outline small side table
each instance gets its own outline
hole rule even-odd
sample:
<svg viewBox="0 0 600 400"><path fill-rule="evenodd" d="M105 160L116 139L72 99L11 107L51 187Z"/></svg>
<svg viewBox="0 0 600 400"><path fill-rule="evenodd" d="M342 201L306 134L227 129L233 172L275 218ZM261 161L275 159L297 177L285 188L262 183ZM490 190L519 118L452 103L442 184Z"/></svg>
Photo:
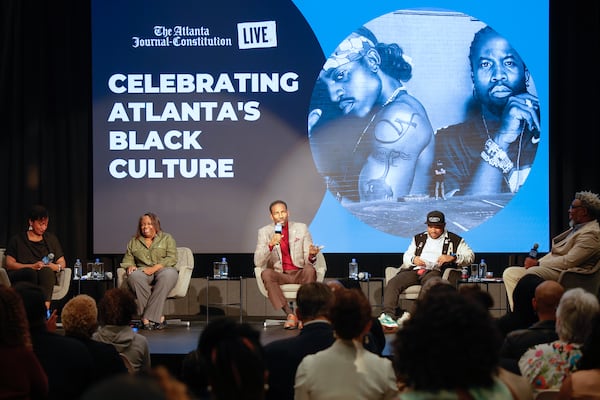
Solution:
<svg viewBox="0 0 600 400"><path fill-rule="evenodd" d="M239 319L241 324L243 321L243 277L239 276L235 277L219 278L215 278L212 276L207 276L206 279L207 284L206 287L206 322L209 323L209 310L210 306L238 306L240 311L240 315ZM226 282L227 288L228 290L229 282L235 282L236 280L239 284L239 302L229 302L225 300L219 303L211 303L209 294L211 282Z"/></svg>
<svg viewBox="0 0 600 400"><path fill-rule="evenodd" d="M508 308L508 300L503 280L502 278L484 278L477 281L471 281L460 279L457 283L457 285L466 284L471 284L480 286L484 290L489 293L494 301L494 307L489 310L494 316L498 317L506 313Z"/></svg>
<svg viewBox="0 0 600 400"><path fill-rule="evenodd" d="M96 300L100 300L104 294L108 289L115 287L114 279L104 278L102 279L74 279L72 281L77 283L77 294L82 294L82 287L83 289L83 293L88 294Z"/></svg>
<svg viewBox="0 0 600 400"><path fill-rule="evenodd" d="M366 295L371 303L371 282L376 282L380 284L381 290L381 296L376 302L372 303L372 308L383 308L383 298L385 282L385 278L379 277L370 277L367 279L358 281L361 283L361 288L365 283L366 287Z"/></svg>

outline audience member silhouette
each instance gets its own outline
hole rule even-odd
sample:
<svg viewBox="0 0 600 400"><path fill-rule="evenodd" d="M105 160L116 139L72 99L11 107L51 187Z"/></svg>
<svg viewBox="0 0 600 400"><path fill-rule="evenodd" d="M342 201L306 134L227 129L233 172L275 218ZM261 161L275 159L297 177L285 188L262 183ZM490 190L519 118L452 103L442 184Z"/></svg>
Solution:
<svg viewBox="0 0 600 400"><path fill-rule="evenodd" d="M539 284L545 280L537 275L529 274L522 277L517 284L513 293L513 309L497 319L497 325L503 337L512 331L519 329L526 329L538 320L537 316L533 308L532 301L535 296L535 290Z"/></svg>
<svg viewBox="0 0 600 400"><path fill-rule="evenodd" d="M305 283L298 289L296 301L297 305L296 314L303 325L303 329L295 336L274 341L265 346L265 355L269 372L267 399L278 400L294 400L294 384L297 367L307 354L313 354L330 346L335 340L332 326L329 320L329 313L334 297L333 291L327 284L318 282Z"/></svg>
<svg viewBox="0 0 600 400"><path fill-rule="evenodd" d="M558 340L549 343L539 344L526 351L520 359L518 364L522 375L528 379L535 392L546 389L559 389L562 382L576 367L576 363L581 356L581 346L591 331L593 318L599 313L600 308L597 297L581 288L574 288L566 291L561 298L556 313L556 329L558 336Z"/></svg>
<svg viewBox="0 0 600 400"><path fill-rule="evenodd" d="M127 369L115 347L111 344L101 342L92 339L92 335L96 330L98 326L97 316L98 314L96 302L92 297L84 294L80 294L69 300L62 309L61 319L66 336L72 337L78 340L86 346L92 357L94 362L94 371L90 379L97 382L115 374L127 372Z"/></svg>
<svg viewBox="0 0 600 400"><path fill-rule="evenodd" d="M81 400L130 400L134 399L155 400L190 400L193 398L188 394L186 385L174 378L164 366L158 366L147 371L134 374L120 374L109 378L91 387L83 396Z"/></svg>
<svg viewBox="0 0 600 400"><path fill-rule="evenodd" d="M98 341L111 344L116 348L117 352L123 355L129 362L135 371L145 370L149 370L151 366L151 362L148 343L146 337L134 331L129 324L136 312L137 308L136 302L134 296L128 289L120 288L114 288L106 291L104 295L100 300L98 304L98 318L100 326L97 331L93 334L92 338Z"/></svg>
<svg viewBox="0 0 600 400"><path fill-rule="evenodd" d="M19 282L13 286L21 296L26 310L34 352L48 376L49 392L48 399L66 400L73 399L78 399L91 382L91 376L94 370L92 357L87 348L78 340L48 331L46 324L46 314L45 296L40 286L27 282Z"/></svg>
<svg viewBox="0 0 600 400"><path fill-rule="evenodd" d="M519 329L508 333L504 340L500 353L501 359L501 365L508 370L515 373L520 374L518 365L518 361L528 348L538 344L551 342L558 339L555 322L556 318L556 312L560 299L564 292L564 288L558 282L549 280L543 282L536 287L534 299L532 301L534 311L537 313L538 321L533 324L529 327L524 329Z"/></svg>
<svg viewBox="0 0 600 400"><path fill-rule="evenodd" d="M369 331L363 338L363 344L366 349L381 356L386 344L385 334L383 328L379 319L374 317ZM327 284L335 294L335 289L342 289L344 288L358 290L362 290L359 284L355 286L346 282L343 283L337 280L329 280Z"/></svg>
<svg viewBox="0 0 600 400"><path fill-rule="evenodd" d="M264 357L264 350L260 341L260 332L248 324L244 323L239 323L232 319L223 317L211 321L202 332L198 344L198 351L201 361L205 366L201 369L207 372L208 390L212 400L261 400L265 398L267 379L267 369Z"/></svg>
<svg viewBox="0 0 600 400"><path fill-rule="evenodd" d="M533 392L531 386L528 381L517 373L507 370L500 365L497 371L497 378L501 380L509 389L512 395L514 400L531 400L533 396ZM482 286L475 284L467 284L465 285L460 285L458 292L459 294L468 300L478 304L489 311L494 306L494 300L487 290L483 290Z"/></svg>
<svg viewBox="0 0 600 400"><path fill-rule="evenodd" d="M596 315L593 321L591 330L581 349L582 355L577 364L577 370L565 378L561 386L559 394L559 400L576 399L600 400L600 315Z"/></svg>
<svg viewBox="0 0 600 400"><path fill-rule="evenodd" d="M24 306L21 297L11 288L0 284L0 399L46 399L48 394L48 379L45 372L33 351L30 333Z"/></svg>
<svg viewBox="0 0 600 400"><path fill-rule="evenodd" d="M379 356L365 349L363 343L363 338L368 332L373 321L371 306L363 292L355 289L337 289L335 293L335 299L330 312L330 317L336 336L336 340L330 347L315 354L306 355L298 367L295 379L295 400L314 399L386 399L395 399L398 393L395 376L390 360Z"/></svg>
<svg viewBox="0 0 600 400"><path fill-rule="evenodd" d="M512 399L511 390L497 377L498 369L498 351L501 339L488 310L474 297L462 295L456 291L440 290L435 285L424 297L416 302L415 311L411 317L397 333L393 345L393 363L399 381L406 386L399 399Z"/></svg>

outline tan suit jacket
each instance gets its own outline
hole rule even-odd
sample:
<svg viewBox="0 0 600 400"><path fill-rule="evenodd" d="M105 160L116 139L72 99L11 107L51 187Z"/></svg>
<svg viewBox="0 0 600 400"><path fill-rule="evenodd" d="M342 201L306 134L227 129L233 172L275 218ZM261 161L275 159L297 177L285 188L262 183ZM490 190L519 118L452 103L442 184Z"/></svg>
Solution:
<svg viewBox="0 0 600 400"><path fill-rule="evenodd" d="M275 246L271 252L268 245L274 232L275 224L272 223L259 229L258 233L257 244L254 254L254 265L263 269L268 268L273 268L279 272L283 272L281 250L279 246ZM310 244L313 244L311 235L306 224L297 222L288 221L288 225L290 253L293 264L301 269L306 265L314 265L308 260Z"/></svg>
<svg viewBox="0 0 600 400"><path fill-rule="evenodd" d="M590 269L600 260L600 227L596 219L585 224L573 232L573 227L553 238L552 243L551 251L547 254L539 259L539 266L560 271L575 267Z"/></svg>

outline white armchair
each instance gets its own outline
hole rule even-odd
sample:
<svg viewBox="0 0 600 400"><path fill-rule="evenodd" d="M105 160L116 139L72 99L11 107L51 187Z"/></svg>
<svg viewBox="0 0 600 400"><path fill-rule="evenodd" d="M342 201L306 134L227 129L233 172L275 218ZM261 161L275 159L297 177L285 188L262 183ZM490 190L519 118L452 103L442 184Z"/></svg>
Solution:
<svg viewBox="0 0 600 400"><path fill-rule="evenodd" d="M179 274L177 282L175 286L170 292L167 298L168 299L182 298L186 296L189 288L194 267L194 257L190 248L186 247L177 247L177 263L175 266ZM125 268L117 268L117 287L122 287L126 284L127 276ZM177 320L168 320L168 324L175 325L182 321ZM186 325L189 323L185 322L182 324Z"/></svg>
<svg viewBox="0 0 600 400"><path fill-rule="evenodd" d="M293 308L296 298L297 292L301 285L299 284L284 284L280 286L285 298L289 301ZM320 251L317 255L317 259L315 263L315 267L317 274L317 282L323 282L327 268L325 258L323 254ZM268 298L268 294L261 276L263 268L255 266L254 271L258 288L261 294L266 298ZM267 319L265 322L266 325L271 324L277 324L285 322L284 320L273 320Z"/></svg>
<svg viewBox="0 0 600 400"><path fill-rule="evenodd" d="M421 290L421 285L413 285L405 289L399 296L399 300L416 300L418 297ZM442 274L442 278L451 282L455 287L461 275L461 269L455 268L446 268ZM390 280L397 275L401 268L402 267L394 267L390 266L385 268L385 284L387 285Z"/></svg>
<svg viewBox="0 0 600 400"><path fill-rule="evenodd" d="M72 272L70 268L66 268L57 274L57 282L53 289L52 300L57 301L62 299L69 293ZM5 268L5 250L3 247L0 251L0 284L3 284L7 286L12 286L7 272Z"/></svg>

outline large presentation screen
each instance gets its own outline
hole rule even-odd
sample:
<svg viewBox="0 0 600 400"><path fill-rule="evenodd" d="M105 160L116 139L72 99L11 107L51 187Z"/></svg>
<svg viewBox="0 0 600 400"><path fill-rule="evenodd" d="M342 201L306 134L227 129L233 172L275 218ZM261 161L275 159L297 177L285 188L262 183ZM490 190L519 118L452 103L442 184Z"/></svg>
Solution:
<svg viewBox="0 0 600 400"><path fill-rule="evenodd" d="M541 251L549 250L548 173L548 0L505 0L500 7L477 0L425 0L317 2L310 0L224 0L219 2L138 0L92 0L93 112L93 245L95 254L120 254L136 230L139 216L149 211L159 215L163 229L197 253L253 253L259 228L271 222L268 205L278 198L287 202L290 220L308 223L314 242L325 246L324 253L392 253L404 251L414 234L424 231L426 214L434 209L444 212L448 229L464 237L476 252L522 252L538 241Z"/></svg>

